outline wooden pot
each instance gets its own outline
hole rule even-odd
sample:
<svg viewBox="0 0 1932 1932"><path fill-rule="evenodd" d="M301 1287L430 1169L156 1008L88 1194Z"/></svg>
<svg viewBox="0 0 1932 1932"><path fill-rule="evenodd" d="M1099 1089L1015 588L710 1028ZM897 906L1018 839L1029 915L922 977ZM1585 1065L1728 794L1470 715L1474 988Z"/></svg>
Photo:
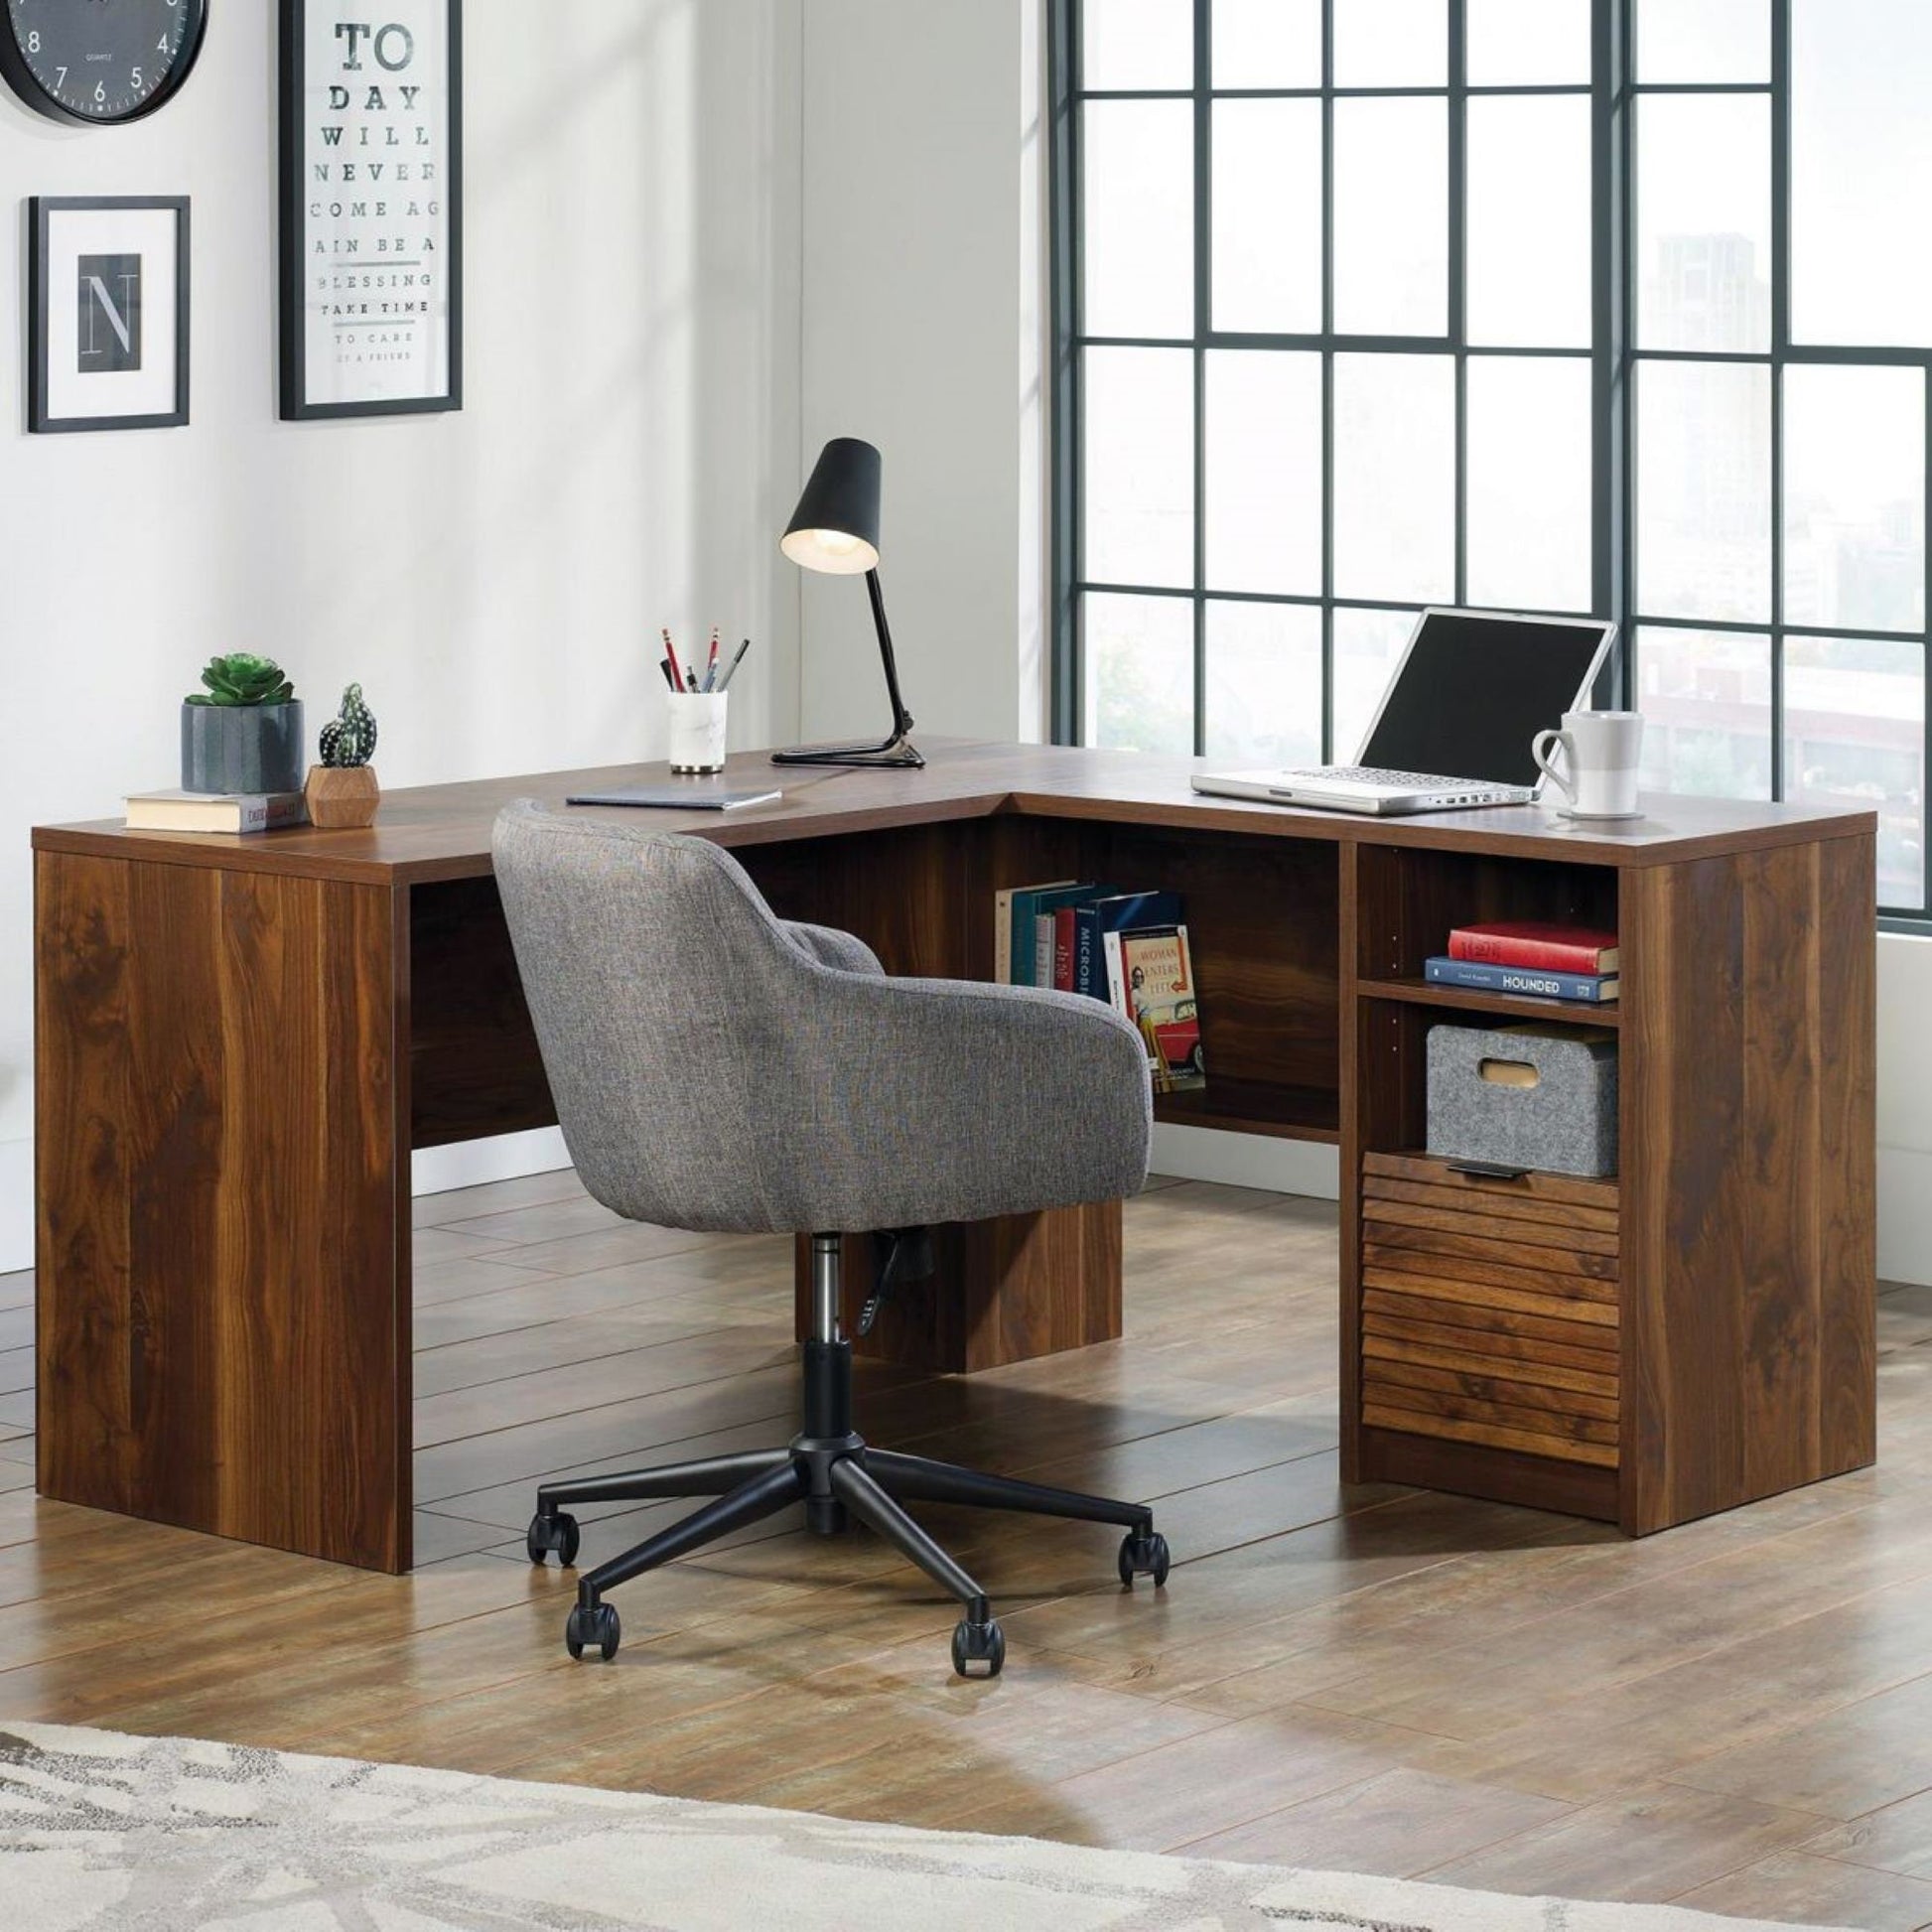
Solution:
<svg viewBox="0 0 1932 1932"><path fill-rule="evenodd" d="M306 805L312 824L323 829L345 829L366 827L373 821L381 798L376 774L370 766L333 767L317 764L310 767L305 788Z"/></svg>

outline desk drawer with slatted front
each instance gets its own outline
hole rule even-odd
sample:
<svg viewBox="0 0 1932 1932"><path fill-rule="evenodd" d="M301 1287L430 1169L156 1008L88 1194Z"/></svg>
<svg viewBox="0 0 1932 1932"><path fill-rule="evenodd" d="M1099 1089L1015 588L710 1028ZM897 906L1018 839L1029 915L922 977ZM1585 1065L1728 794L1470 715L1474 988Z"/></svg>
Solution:
<svg viewBox="0 0 1932 1932"><path fill-rule="evenodd" d="M1540 1173L1508 1179L1467 1174L1421 1155L1367 1154L1362 1162L1362 1420L1376 1428L1612 1468L1619 1458L1618 1183Z"/></svg>

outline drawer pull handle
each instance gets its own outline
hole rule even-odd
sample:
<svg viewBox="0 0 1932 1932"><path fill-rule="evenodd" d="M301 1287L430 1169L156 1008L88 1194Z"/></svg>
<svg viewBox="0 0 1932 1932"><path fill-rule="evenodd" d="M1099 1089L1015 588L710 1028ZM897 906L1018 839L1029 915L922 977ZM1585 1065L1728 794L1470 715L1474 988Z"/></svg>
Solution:
<svg viewBox="0 0 1932 1932"><path fill-rule="evenodd" d="M1540 1071L1531 1062L1493 1058L1482 1058L1477 1065L1480 1078L1486 1082L1520 1090L1535 1089L1540 1083Z"/></svg>
<svg viewBox="0 0 1932 1932"><path fill-rule="evenodd" d="M1449 1171L1479 1177L1499 1179L1520 1179L1526 1177L1531 1170L1499 1164L1460 1160L1446 1160L1444 1166Z"/></svg>

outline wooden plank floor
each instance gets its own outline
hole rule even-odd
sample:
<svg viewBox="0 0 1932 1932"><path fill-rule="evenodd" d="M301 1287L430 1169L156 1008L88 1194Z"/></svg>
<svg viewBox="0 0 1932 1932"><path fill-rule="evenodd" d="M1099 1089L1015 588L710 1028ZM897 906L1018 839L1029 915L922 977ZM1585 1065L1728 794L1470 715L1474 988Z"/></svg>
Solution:
<svg viewBox="0 0 1932 1932"><path fill-rule="evenodd" d="M1114 1845L1420 1875L1484 1887L1649 1900L1884 1929L1932 1925L1932 1291L1883 1297L1881 1467L1635 1544L1598 1525L1336 1479L1333 1209L1328 1205L1190 1183L1161 1185L1128 1207L1127 1332L1123 1341L959 1382L864 1372L860 1422L881 1443L1153 1500L1178 1560L1167 1592L1118 1590L1109 1530L923 1510L995 1593L1011 1643L999 1683L960 1684L946 1662L954 1608L866 1534L818 1542L782 1522L619 1591L626 1642L616 1666L569 1664L559 1640L571 1583L525 1565L519 1541L536 1475L771 1444L793 1426L789 1244L627 1227L593 1204L566 1173L419 1202L418 1575L400 1582L40 1501L32 1494L31 1278L0 1277L0 1718L80 1723ZM587 1511L586 1559L598 1561L673 1510Z"/></svg>

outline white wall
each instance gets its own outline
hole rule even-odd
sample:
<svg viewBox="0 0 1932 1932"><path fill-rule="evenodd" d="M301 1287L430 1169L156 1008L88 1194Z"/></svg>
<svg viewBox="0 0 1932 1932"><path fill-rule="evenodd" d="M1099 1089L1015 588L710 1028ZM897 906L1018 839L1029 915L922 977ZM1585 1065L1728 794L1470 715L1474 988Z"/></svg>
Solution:
<svg viewBox="0 0 1932 1932"><path fill-rule="evenodd" d="M1889 1280L1932 1284L1932 939L1881 934L1878 943L1878 1127L1879 1274Z"/></svg>
<svg viewBox="0 0 1932 1932"><path fill-rule="evenodd" d="M19 203L31 194L185 193L194 197L194 422L176 431L27 437L20 383L0 437L0 684L10 744L0 763L0 924L12 937L0 951L0 1268L31 1259L30 823L114 814L123 790L177 782L178 704L213 650L270 650L293 671L317 729L347 679L361 679L381 724L380 776L398 785L662 755L656 626L694 633L714 621L759 642L734 686L734 741L781 742L797 732L797 579L774 544L799 483L799 0L468 0L466 409L450 416L287 426L275 420L275 71L268 0L216 7L200 67L179 98L149 121L122 130L59 130L0 91L0 202L17 223L0 249L0 366L24 369Z"/></svg>
<svg viewBox="0 0 1932 1932"><path fill-rule="evenodd" d="M908 707L930 734L1035 739L1042 736L1038 223L1038 0L807 0L804 13L802 429L808 463L827 438L846 433L878 443L886 460L881 571ZM853 581L811 578L804 587L804 730L816 738L883 731L889 720L865 593Z"/></svg>

